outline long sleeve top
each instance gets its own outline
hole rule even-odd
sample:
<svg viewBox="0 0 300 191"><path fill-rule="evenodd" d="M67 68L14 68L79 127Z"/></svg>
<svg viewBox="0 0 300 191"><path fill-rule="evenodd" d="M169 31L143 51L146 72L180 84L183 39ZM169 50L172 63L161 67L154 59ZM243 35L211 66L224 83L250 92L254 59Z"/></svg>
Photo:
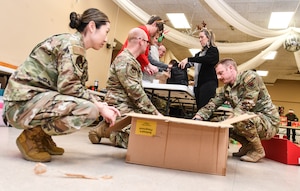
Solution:
<svg viewBox="0 0 300 191"><path fill-rule="evenodd" d="M218 63L219 59L219 52L217 48L212 46L209 48L204 48L204 50L199 52L193 57L189 57L188 60L189 66L187 67L191 67L195 65L195 63L201 64L202 65L196 68L199 68L199 71L195 71L195 78L194 78L196 86L200 86L204 83L208 81L213 80L217 81L217 77L214 66Z"/></svg>
<svg viewBox="0 0 300 191"><path fill-rule="evenodd" d="M109 73L109 77L107 81L107 93L105 97L105 101L110 105L112 105L119 109L122 114L134 111L134 112L138 113L151 114L156 114L157 110L148 97L143 88L142 83L142 78L143 74L139 63L127 49L123 49L125 50L117 56L111 65Z"/></svg>
<svg viewBox="0 0 300 191"><path fill-rule="evenodd" d="M101 99L96 96L94 96L86 89L85 84L88 79L88 63L86 59L86 50L84 49L82 35L78 32L74 34L60 34L52 36L37 45L32 51L24 63L21 64L18 68L11 76L9 80L5 91L4 98L5 101L24 101L32 99L36 95L43 92L54 91L64 95L68 95L89 100L93 97L99 100Z"/></svg>

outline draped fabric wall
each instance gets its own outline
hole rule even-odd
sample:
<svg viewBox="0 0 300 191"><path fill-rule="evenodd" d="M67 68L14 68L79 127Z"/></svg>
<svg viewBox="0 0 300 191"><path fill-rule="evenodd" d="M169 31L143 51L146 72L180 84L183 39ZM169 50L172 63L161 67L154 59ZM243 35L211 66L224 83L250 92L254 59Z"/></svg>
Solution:
<svg viewBox="0 0 300 191"><path fill-rule="evenodd" d="M235 54L249 52L266 48L262 52L251 59L239 65L238 68L241 71L254 68L262 64L264 61L263 57L271 51L275 51L281 46L288 35L293 32L300 33L300 28L291 27L287 29L283 30L269 30L258 26L251 23L244 18L229 6L222 0L204 0L211 8L211 9L228 23L234 27L247 34L262 39L255 41L250 42L232 43L216 43L220 52L226 54ZM166 25L165 24L165 29L171 31L164 37L167 39L175 43L188 48L201 48L198 40L190 36L180 32ZM112 0L126 12L141 23L146 23L151 16L145 12L135 5L129 0ZM300 51L294 53L295 59L297 63L298 69L300 72Z"/></svg>

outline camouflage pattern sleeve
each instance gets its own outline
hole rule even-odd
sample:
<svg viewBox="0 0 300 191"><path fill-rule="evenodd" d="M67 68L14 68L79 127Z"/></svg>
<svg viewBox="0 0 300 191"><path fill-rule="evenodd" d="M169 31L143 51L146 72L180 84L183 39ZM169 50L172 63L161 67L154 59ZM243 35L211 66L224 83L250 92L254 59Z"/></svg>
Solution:
<svg viewBox="0 0 300 191"><path fill-rule="evenodd" d="M235 92L234 90L232 95L234 99L235 96L237 101L238 99L238 101L233 110L234 115L238 115L245 112L246 111L252 111L254 107L255 107L258 100L259 95L261 91L261 85L263 85L263 82L256 72L252 71L249 70L242 73L238 77L236 82L237 86L236 88L240 90L241 91L238 91L243 93L240 95L233 93Z"/></svg>
<svg viewBox="0 0 300 191"><path fill-rule="evenodd" d="M139 63L132 64L125 61L126 62L121 62L117 64L118 68L117 72L119 80L132 103L133 103L135 107L143 113L148 114L154 114L157 110L148 97L143 88L141 78L139 77L139 73L141 73Z"/></svg>
<svg viewBox="0 0 300 191"><path fill-rule="evenodd" d="M85 50L83 47L83 41L80 33L73 34L63 34L55 35L38 44L33 49L28 57L11 76L8 82L3 100L12 101L23 101L32 99L36 95L43 92L52 91L56 91L62 94L81 98L91 100L91 94L85 89L85 84L88 79L87 71L88 67L85 57Z"/></svg>
<svg viewBox="0 0 300 191"><path fill-rule="evenodd" d="M68 95L85 99L90 100L92 95L85 89L85 84L88 79L88 63L85 57L85 49L81 46L75 44L71 44L68 48L67 46L65 53L62 53L59 57L57 71L58 69L57 90L58 92L65 95Z"/></svg>

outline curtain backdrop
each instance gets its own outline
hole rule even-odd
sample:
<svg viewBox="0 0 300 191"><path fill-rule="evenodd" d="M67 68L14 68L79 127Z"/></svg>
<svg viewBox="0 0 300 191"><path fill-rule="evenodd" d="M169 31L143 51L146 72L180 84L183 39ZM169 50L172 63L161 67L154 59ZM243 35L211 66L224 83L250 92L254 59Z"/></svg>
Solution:
<svg viewBox="0 0 300 191"><path fill-rule="evenodd" d="M244 53L262 49L265 48L262 52L246 62L242 63L238 66L239 71L241 71L255 68L262 64L264 61L263 57L271 51L277 50L283 43L287 35L292 32L300 33L300 28L291 27L287 29L283 30L269 30L258 26L248 21L239 14L222 0L204 0L211 8L211 9L228 23L239 30L247 34L261 39L256 41L235 43L216 43L220 52L224 54L233 54ZM165 30L169 30L169 31L165 38L175 43L188 48L201 48L199 42L196 38L180 32L172 28L165 24ZM127 13L138 21L142 23L146 23L151 16L145 12L138 7L129 0L112 0ZM300 51L294 53L295 59L297 63L298 69L300 69Z"/></svg>

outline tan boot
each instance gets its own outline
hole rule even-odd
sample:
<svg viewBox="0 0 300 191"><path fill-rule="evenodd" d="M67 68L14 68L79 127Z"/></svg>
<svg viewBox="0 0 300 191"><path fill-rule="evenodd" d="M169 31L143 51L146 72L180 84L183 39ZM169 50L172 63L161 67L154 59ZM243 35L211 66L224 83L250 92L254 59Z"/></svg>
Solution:
<svg viewBox="0 0 300 191"><path fill-rule="evenodd" d="M43 146L48 153L52 155L62 155L64 153L64 149L60 147L57 147L56 143L53 141L52 137L44 132L43 131L44 135L42 141Z"/></svg>
<svg viewBox="0 0 300 191"><path fill-rule="evenodd" d="M240 157L245 155L253 148L251 142L250 144L249 142L245 145L242 144L242 147L238 150L240 151L232 153L232 156L235 157Z"/></svg>
<svg viewBox="0 0 300 191"><path fill-rule="evenodd" d="M235 157L240 157L246 155L248 151L252 150L252 146L250 142L244 137L237 134L233 132L230 135L230 137L237 141L242 145L238 152L236 152L232 153L232 156Z"/></svg>
<svg viewBox="0 0 300 191"><path fill-rule="evenodd" d="M102 121L96 126L92 128L91 129L89 132L89 138L91 142L91 143L96 144L100 142L101 140L101 138L109 138L110 136L109 126L104 120Z"/></svg>
<svg viewBox="0 0 300 191"><path fill-rule="evenodd" d="M235 124L235 130L237 134L242 136L248 140L252 147L251 150L247 152L247 154L241 157L240 160L248 162L256 162L265 157L265 152L263 146L262 146L260 138L257 131L256 127L253 122L249 120L250 121L245 121L239 122Z"/></svg>
<svg viewBox="0 0 300 191"><path fill-rule="evenodd" d="M251 142L251 143L253 147L253 149L249 151L248 152L248 153L240 158L240 160L248 162L257 162L261 159L265 157L265 152L263 146L262 147L261 141L259 137L255 137Z"/></svg>
<svg viewBox="0 0 300 191"><path fill-rule="evenodd" d="M42 138L40 132L41 134L42 129L40 128L33 128L31 129L25 129L19 136L16 141L16 143L24 159L31 161L38 162L47 162L51 161L51 155L43 149L42 142L41 143Z"/></svg>

